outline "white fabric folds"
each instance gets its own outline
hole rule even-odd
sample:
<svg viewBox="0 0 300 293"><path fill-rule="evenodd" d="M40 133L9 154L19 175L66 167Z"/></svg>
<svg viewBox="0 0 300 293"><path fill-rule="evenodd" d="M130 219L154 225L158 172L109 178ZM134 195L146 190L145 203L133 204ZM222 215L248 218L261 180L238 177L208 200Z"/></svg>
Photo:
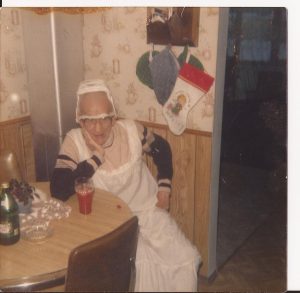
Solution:
<svg viewBox="0 0 300 293"><path fill-rule="evenodd" d="M137 249L136 262L136 275L135 292L197 292L197 273L201 259L195 247L189 241L178 227L174 219L164 210L154 207L150 210L136 214L139 220L140 230Z"/></svg>

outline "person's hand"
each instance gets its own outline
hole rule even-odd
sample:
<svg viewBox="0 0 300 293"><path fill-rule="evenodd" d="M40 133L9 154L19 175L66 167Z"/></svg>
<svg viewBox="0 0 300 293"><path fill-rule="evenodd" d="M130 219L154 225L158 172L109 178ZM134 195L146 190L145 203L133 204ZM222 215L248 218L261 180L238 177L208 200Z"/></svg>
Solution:
<svg viewBox="0 0 300 293"><path fill-rule="evenodd" d="M157 200L158 200L156 204L157 207L164 209L168 211L169 210L170 200L170 193L167 191L158 191L157 196Z"/></svg>
<svg viewBox="0 0 300 293"><path fill-rule="evenodd" d="M105 151L103 147L95 142L87 131L83 128L82 129L82 133L86 143L88 147L91 151L96 151L102 156L104 156Z"/></svg>

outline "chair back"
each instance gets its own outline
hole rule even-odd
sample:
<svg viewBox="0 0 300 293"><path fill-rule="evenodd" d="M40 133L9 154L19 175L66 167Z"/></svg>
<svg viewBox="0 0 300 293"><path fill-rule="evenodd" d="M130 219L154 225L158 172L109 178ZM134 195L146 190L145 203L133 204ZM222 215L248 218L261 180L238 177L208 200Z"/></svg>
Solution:
<svg viewBox="0 0 300 293"><path fill-rule="evenodd" d="M91 291L106 292L114 291L123 292L127 292L133 289L133 282L135 270L134 267L137 244L138 228L138 218L134 216L115 230L104 236L77 247L70 253L66 278L65 291L70 292L80 291L85 292Z"/></svg>
<svg viewBox="0 0 300 293"><path fill-rule="evenodd" d="M19 165L17 161L16 155L12 151L8 150L1 150L0 157L0 184L3 182L8 182L13 178L20 180L22 179L22 176Z"/></svg>

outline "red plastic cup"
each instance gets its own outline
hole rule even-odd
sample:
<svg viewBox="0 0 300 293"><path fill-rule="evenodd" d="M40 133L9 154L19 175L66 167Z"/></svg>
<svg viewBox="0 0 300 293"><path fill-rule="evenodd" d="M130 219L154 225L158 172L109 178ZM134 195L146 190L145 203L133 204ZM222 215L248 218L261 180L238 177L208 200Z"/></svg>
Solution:
<svg viewBox="0 0 300 293"><path fill-rule="evenodd" d="M86 215L91 213L92 211L92 203L94 192L94 187L92 181L88 178L84 177L80 177L75 180L75 190L77 195L79 206L79 212Z"/></svg>

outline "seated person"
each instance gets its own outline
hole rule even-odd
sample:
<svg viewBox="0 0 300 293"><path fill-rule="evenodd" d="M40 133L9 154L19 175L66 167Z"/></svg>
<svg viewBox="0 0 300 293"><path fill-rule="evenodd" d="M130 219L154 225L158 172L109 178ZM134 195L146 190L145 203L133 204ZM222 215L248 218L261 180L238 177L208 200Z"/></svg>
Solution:
<svg viewBox="0 0 300 293"><path fill-rule="evenodd" d="M88 80L80 83L77 94L76 120L81 128L73 129L67 133L58 156L50 184L52 196L65 201L74 193L74 182L77 177L82 176L92 178L95 187L114 193L127 203L132 211L139 218L139 234L136 258L136 276L135 291L197 291L197 273L201 258L195 247L188 240L168 213L171 187L171 181L173 173L171 149L167 141L150 131L139 123L128 119L117 119L116 113L111 93L102 80ZM144 152L152 157L158 169L157 182L152 175L142 157Z"/></svg>

